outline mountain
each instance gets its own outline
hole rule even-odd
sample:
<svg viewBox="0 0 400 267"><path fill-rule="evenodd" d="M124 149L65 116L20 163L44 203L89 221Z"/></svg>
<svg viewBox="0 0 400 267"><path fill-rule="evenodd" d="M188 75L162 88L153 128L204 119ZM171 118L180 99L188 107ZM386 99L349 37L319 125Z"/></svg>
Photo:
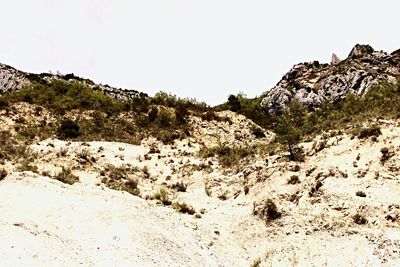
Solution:
<svg viewBox="0 0 400 267"><path fill-rule="evenodd" d="M109 96L119 100L124 100L136 98L141 97L148 97L147 94L133 90L124 89L112 87L108 85L97 84L90 80L78 77L73 74L65 74L67 75L45 73L39 74L27 73L16 69L10 66L0 63L0 95L9 92L20 90L23 86L31 84L32 82L36 82L48 84L51 84L52 81L59 80L67 82L79 81L81 83L96 91L100 91Z"/></svg>
<svg viewBox="0 0 400 267"><path fill-rule="evenodd" d="M336 102L344 99L348 94L363 95L372 87L386 81L390 83L395 83L400 74L400 49L390 54L382 51L375 51L370 45L361 45L357 44L351 51L347 58L341 61L334 53L331 64L322 64L317 61L306 63L297 64L266 94L261 103L262 108L271 113L280 113L294 99L298 101L302 104L312 109L319 106L326 101Z"/></svg>

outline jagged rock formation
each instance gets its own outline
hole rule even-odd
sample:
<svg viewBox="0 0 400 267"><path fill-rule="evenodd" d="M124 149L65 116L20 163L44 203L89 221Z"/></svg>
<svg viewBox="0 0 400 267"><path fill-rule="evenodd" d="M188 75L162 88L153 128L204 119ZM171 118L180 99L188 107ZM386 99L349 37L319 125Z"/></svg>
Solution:
<svg viewBox="0 0 400 267"><path fill-rule="evenodd" d="M4 64L0 64L0 94L3 93L21 89L24 85L29 83L29 81L24 73Z"/></svg>
<svg viewBox="0 0 400 267"><path fill-rule="evenodd" d="M124 100L136 98L141 97L148 97L148 95L144 93L133 90L124 89L112 87L108 85L97 84L90 80L78 77L73 74L59 75L50 74L46 73L38 74L27 73L18 70L10 66L4 64L0 64L0 95L9 92L20 90L23 86L35 81L45 83L50 83L56 80L61 80L69 82L77 81L82 83L94 90L100 91L118 100Z"/></svg>
<svg viewBox="0 0 400 267"><path fill-rule="evenodd" d="M335 65L340 63L341 61L338 56L334 53L332 55L331 61L331 65Z"/></svg>
<svg viewBox="0 0 400 267"><path fill-rule="evenodd" d="M364 95L371 87L384 81L393 83L400 75L400 49L390 54L381 51L375 51L370 45L356 45L350 53L347 59L337 62L338 57L334 57L331 64L321 64L317 61L309 63L303 63L295 65L278 83L275 87L270 90L262 101L261 106L270 113L280 113L294 98L302 104L310 108L314 108L326 101L336 102L343 99L350 94Z"/></svg>

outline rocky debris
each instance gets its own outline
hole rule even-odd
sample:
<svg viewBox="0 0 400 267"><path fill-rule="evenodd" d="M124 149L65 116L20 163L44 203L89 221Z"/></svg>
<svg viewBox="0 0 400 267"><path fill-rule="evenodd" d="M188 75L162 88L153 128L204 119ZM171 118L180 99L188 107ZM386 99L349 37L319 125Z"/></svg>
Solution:
<svg viewBox="0 0 400 267"><path fill-rule="evenodd" d="M335 102L342 100L349 94L363 95L373 86L386 81L394 83L400 74L400 54L398 50L390 54L380 51L375 51L370 45L356 45L352 50L347 59L341 61L333 54L331 64L321 64L317 61L306 63L297 64L279 81L277 85L268 92L261 103L262 108L271 113L279 113L288 106L291 101L295 99L304 105L311 109L316 107L327 101Z"/></svg>
<svg viewBox="0 0 400 267"><path fill-rule="evenodd" d="M100 91L113 98L117 100L125 100L137 98L142 97L148 97L148 95L144 93L134 90L124 89L112 87L108 85L97 84L92 81L88 79L81 78L72 74L68 74L64 75L44 73L40 74L25 73L5 64L0 64L0 95L9 92L20 90L24 85L28 85L33 82L50 83L56 80L59 80L67 82L80 82L92 89L98 91Z"/></svg>

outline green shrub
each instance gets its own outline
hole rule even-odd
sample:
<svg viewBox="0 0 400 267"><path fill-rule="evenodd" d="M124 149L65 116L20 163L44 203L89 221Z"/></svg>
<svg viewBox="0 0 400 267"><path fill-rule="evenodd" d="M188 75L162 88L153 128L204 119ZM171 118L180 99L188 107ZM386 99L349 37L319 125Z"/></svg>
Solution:
<svg viewBox="0 0 400 267"><path fill-rule="evenodd" d="M179 192L186 192L187 188L187 185L185 183L181 182L178 182L174 184L170 187L173 189L174 189Z"/></svg>
<svg viewBox="0 0 400 267"><path fill-rule="evenodd" d="M0 143L0 162L1 162L5 160L14 160L22 158L29 157L29 152L25 144L20 143L13 137L9 131L0 131L0 140L2 140Z"/></svg>
<svg viewBox="0 0 400 267"><path fill-rule="evenodd" d="M7 108L9 106L9 102L5 97L1 96L0 97L0 110L3 109Z"/></svg>
<svg viewBox="0 0 400 267"><path fill-rule="evenodd" d="M369 223L368 222L368 220L362 215L358 213L356 214L352 217L354 223L361 225Z"/></svg>
<svg viewBox="0 0 400 267"><path fill-rule="evenodd" d="M160 200L163 205L171 205L171 201L169 199L169 195L167 191L163 188L162 188L157 192L153 195L154 199Z"/></svg>
<svg viewBox="0 0 400 267"><path fill-rule="evenodd" d="M126 181L113 181L106 184L109 188L114 190L123 191L130 193L131 195L138 196L140 195L140 189L137 187L138 185L137 181L132 180L128 180Z"/></svg>
<svg viewBox="0 0 400 267"><path fill-rule="evenodd" d="M107 115L111 116L116 114L122 110L122 104L117 102L116 100L100 92L96 91L77 81L69 82L57 80L52 80L49 84L34 82L29 86L27 86L11 95L10 98L13 102L20 101L41 105L59 112L75 109L88 109L104 111Z"/></svg>
<svg viewBox="0 0 400 267"><path fill-rule="evenodd" d="M261 138L265 137L265 134L263 130L259 127L254 126L250 129L252 133L256 138Z"/></svg>
<svg viewBox="0 0 400 267"><path fill-rule="evenodd" d="M170 111L163 109L162 109L158 111L157 117L155 121L160 127L165 128L166 128L172 125L173 123L173 116Z"/></svg>
<svg viewBox="0 0 400 267"><path fill-rule="evenodd" d="M259 259L255 259L257 260L254 260L252 264L251 263L250 267L259 267L261 263L261 260Z"/></svg>
<svg viewBox="0 0 400 267"><path fill-rule="evenodd" d="M292 120L286 115L281 117L275 130L276 134L276 141L281 144L286 146L288 150L290 160L298 161L302 161L303 157L302 151L297 146L301 140L302 136L302 132L300 128L296 127Z"/></svg>
<svg viewBox="0 0 400 267"><path fill-rule="evenodd" d="M382 154L381 157L381 159L380 160L383 165L386 161L387 161L392 157L395 155L394 151L386 147L384 147L380 150Z"/></svg>
<svg viewBox="0 0 400 267"><path fill-rule="evenodd" d="M372 136L378 137L381 133L380 127L376 125L369 126L371 127L361 129L361 130L358 135L359 140L360 139L363 139L368 138Z"/></svg>
<svg viewBox="0 0 400 267"><path fill-rule="evenodd" d="M80 126L75 122L69 119L65 119L63 120L62 120L60 125L57 131L59 137L64 138L77 138L79 135Z"/></svg>
<svg viewBox="0 0 400 267"><path fill-rule="evenodd" d="M6 170L4 168L0 170L0 181L4 179L7 175L8 174Z"/></svg>
<svg viewBox="0 0 400 267"><path fill-rule="evenodd" d="M274 201L270 199L268 199L257 205L254 205L253 210L253 215L259 216L262 219L266 221L270 221L275 220L281 217L282 215Z"/></svg>
<svg viewBox="0 0 400 267"><path fill-rule="evenodd" d="M366 196L365 192L361 191L357 191L356 194L356 196L361 197L366 197Z"/></svg>
<svg viewBox="0 0 400 267"><path fill-rule="evenodd" d="M196 212L194 208L186 203L184 202L180 203L178 202L174 202L172 205L172 207L176 210L181 213L186 213L190 215L192 215Z"/></svg>
<svg viewBox="0 0 400 267"><path fill-rule="evenodd" d="M292 185L300 183L300 179L299 179L298 175L292 175L288 181L288 184L292 184Z"/></svg>
<svg viewBox="0 0 400 267"><path fill-rule="evenodd" d="M79 178L77 176L73 175L70 169L68 168L62 167L62 171L53 178L64 183L71 185L77 182L79 182Z"/></svg>
<svg viewBox="0 0 400 267"><path fill-rule="evenodd" d="M204 112L206 113L201 114L201 118L204 120L209 121L216 120L214 121L219 121L220 119L220 118L215 112L210 110L211 111Z"/></svg>
<svg viewBox="0 0 400 267"><path fill-rule="evenodd" d="M23 159L17 169L19 171L30 171L36 173L40 173L38 172L38 168L37 166L33 164L34 160L32 157L27 157Z"/></svg>
<svg viewBox="0 0 400 267"><path fill-rule="evenodd" d="M156 107L152 107L154 108L151 108L148 114L148 121L151 123L155 122L156 118L157 120L158 109Z"/></svg>
<svg viewBox="0 0 400 267"><path fill-rule="evenodd" d="M230 110L235 112L239 112L241 108L241 105L238 97L234 95L230 95L228 98L228 105L230 106Z"/></svg>
<svg viewBox="0 0 400 267"><path fill-rule="evenodd" d="M210 148L205 147L205 146L200 149L199 154L201 157L206 158L217 156L220 163L223 167L231 167L239 163L243 159L256 153L256 149L253 147L231 147L221 144L217 146Z"/></svg>

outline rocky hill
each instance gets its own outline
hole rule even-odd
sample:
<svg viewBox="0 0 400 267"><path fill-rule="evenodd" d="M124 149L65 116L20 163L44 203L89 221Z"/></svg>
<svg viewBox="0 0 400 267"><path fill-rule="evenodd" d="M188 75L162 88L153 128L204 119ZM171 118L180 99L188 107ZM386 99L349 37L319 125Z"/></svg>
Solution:
<svg viewBox="0 0 400 267"><path fill-rule="evenodd" d="M386 81L393 84L400 75L400 49L390 54L380 51L375 51L370 45L356 45L352 50L347 58L341 61L336 55L332 55L332 62L329 64L322 64L317 61L306 63L297 64L279 81L277 85L270 90L262 101L261 106L266 110L273 113L280 112L294 99L298 100L302 104L310 108L314 108L326 101L334 102L344 99L348 94L363 95L373 86Z"/></svg>
<svg viewBox="0 0 400 267"><path fill-rule="evenodd" d="M4 94L0 100L0 266L309 266L400 266L400 84L383 84L372 99L359 97L342 109L308 112L299 107L277 117L268 131L247 117L235 112L254 107L261 111L260 116L269 117L252 101L246 106L237 99L227 108L211 108L203 104L162 93L151 98L139 93L102 86L73 75L27 74L3 65L0 79ZM389 54L373 51L369 46L357 46L346 60L340 62L336 57L331 65L304 64L282 81L298 84L298 92L311 85L327 98L331 87L322 82L349 79L354 71L363 77L348 90L361 93L374 83L393 80L398 74L398 52ZM288 103L271 105L276 112ZM132 97L131 101L115 101L108 96L122 100ZM20 89L30 83L30 88Z"/></svg>
<svg viewBox="0 0 400 267"><path fill-rule="evenodd" d="M118 100L124 100L136 98L141 97L147 97L147 94L133 90L123 89L119 88L115 88L108 85L97 84L90 80L78 77L73 74L62 75L45 73L39 74L27 73L16 69L10 66L0 63L0 95L7 92L11 92L19 90L24 86L28 85L33 82L38 82L50 84L55 80L59 80L69 82L78 81L84 84L90 88L94 90L102 92L109 96L114 98Z"/></svg>

